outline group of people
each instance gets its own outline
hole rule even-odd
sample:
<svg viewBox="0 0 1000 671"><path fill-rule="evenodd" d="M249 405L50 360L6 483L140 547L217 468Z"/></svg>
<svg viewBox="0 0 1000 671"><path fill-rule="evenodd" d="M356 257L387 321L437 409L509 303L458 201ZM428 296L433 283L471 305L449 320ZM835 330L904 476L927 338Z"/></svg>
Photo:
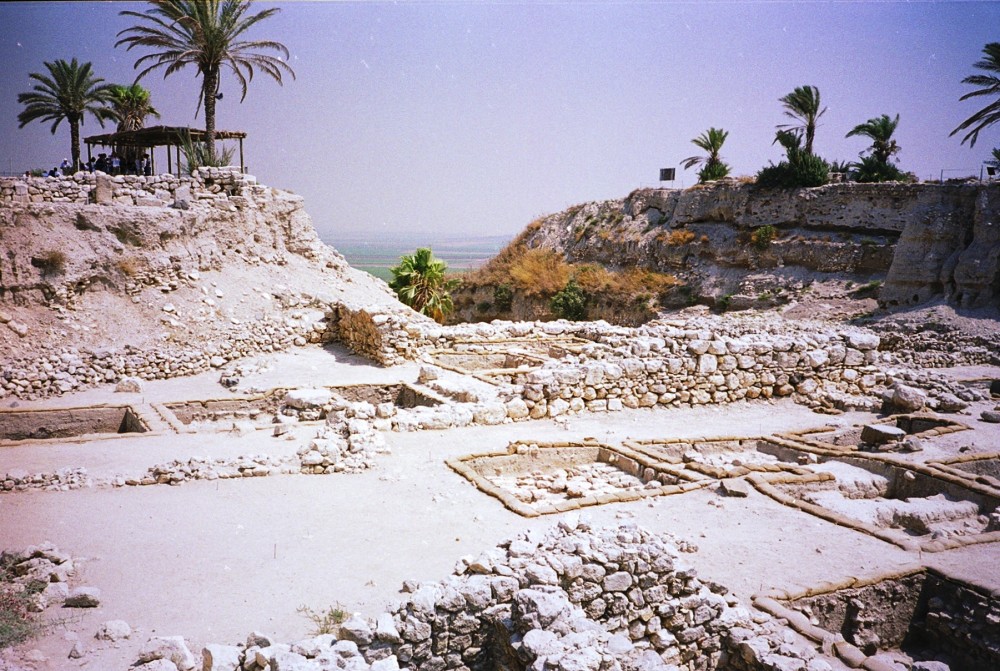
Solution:
<svg viewBox="0 0 1000 671"><path fill-rule="evenodd" d="M86 163L81 166L82 169L92 173L98 171L113 175L127 174L148 176L152 174L152 165L149 155L144 153L133 161L127 161L114 152L109 156L105 153L100 153L96 160L91 156ZM75 171L74 166L68 159L64 159L60 165L49 170L44 176L52 177L72 175ZM26 176L31 175L29 170Z"/></svg>

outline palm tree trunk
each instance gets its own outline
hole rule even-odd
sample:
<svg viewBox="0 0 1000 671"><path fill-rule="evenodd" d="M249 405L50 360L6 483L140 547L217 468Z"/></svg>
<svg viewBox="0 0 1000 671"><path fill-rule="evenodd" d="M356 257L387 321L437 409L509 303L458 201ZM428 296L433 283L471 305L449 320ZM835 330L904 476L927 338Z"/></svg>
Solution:
<svg viewBox="0 0 1000 671"><path fill-rule="evenodd" d="M218 69L211 69L204 74L203 90L205 113L205 138L208 161L214 164L215 160L216 95L218 90L219 78L219 73Z"/></svg>
<svg viewBox="0 0 1000 671"><path fill-rule="evenodd" d="M80 169L80 120L74 117L69 117L68 120L70 125L71 135L71 147L72 169L74 173Z"/></svg>

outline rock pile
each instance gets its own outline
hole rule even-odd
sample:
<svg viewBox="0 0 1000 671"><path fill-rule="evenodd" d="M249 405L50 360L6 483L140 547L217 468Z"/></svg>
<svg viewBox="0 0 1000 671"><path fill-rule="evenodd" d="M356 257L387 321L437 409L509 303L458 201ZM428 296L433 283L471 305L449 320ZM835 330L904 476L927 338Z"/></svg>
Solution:
<svg viewBox="0 0 1000 671"><path fill-rule="evenodd" d="M241 457L234 459L193 457L185 461L175 460L150 467L142 477L125 479L123 485L138 486L160 484L177 485L190 480L210 480L255 477L263 477L279 474L288 474L296 472L293 458L260 454Z"/></svg>
<svg viewBox="0 0 1000 671"><path fill-rule="evenodd" d="M677 548L667 536L654 535L632 525L598 530L569 516L550 531L524 533L477 557L463 557L452 577L440 583L405 583L406 601L370 620L356 614L341 625L336 635L323 635L286 645L255 633L239 646L207 646L203 653L206 671L241 668L245 671L348 669L359 671L395 671L401 667L427 671L474 668L515 668L570 671L700 671L705 669L764 670L791 668L827 671L831 669L808 644L802 644L778 623L759 613L755 618L719 587L700 583L692 569L679 560Z"/></svg>
<svg viewBox="0 0 1000 671"><path fill-rule="evenodd" d="M625 490L641 490L648 485L640 479L609 464L598 462L591 463L553 469L549 471L535 471L528 473L496 476L487 478L498 486L510 492L520 500L526 503L543 502L552 502L598 495ZM662 484L652 480L648 486L658 487Z"/></svg>
<svg viewBox="0 0 1000 671"><path fill-rule="evenodd" d="M86 469L81 467L66 467L53 472L47 473L38 472L32 473L22 469L17 469L6 472L0 482L0 491L9 492L17 492L32 489L40 489L50 491L66 491L90 487L94 484Z"/></svg>

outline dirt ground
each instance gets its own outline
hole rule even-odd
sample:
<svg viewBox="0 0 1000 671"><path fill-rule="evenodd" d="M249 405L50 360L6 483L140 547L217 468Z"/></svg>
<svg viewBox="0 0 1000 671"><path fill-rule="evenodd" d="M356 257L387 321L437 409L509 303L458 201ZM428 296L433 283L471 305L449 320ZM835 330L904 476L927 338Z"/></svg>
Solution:
<svg viewBox="0 0 1000 671"><path fill-rule="evenodd" d="M35 669L125 669L135 661L139 647L152 635L182 635L196 653L207 643L235 644L257 629L289 642L307 636L313 624L296 610L305 605L318 611L334 604L372 617L396 599L403 580L431 581L444 578L462 555L474 555L525 529L551 526L558 516L525 519L509 511L445 466L446 458L504 448L511 440L565 440L591 437L613 444L629 438L760 436L782 431L871 421L873 414L853 413L830 417L786 401L584 415L560 422L544 421L384 435L392 453L380 456L375 469L363 473L318 476L288 475L150 486L0 494L0 548L19 548L49 540L79 560L75 583L100 588L103 603L93 610L49 608L45 617L56 620L45 635L14 651L20 656L32 651ZM729 498L710 488L647 501L592 507L581 513L597 523L634 522L651 530L668 532L697 546L698 551L684 556L703 578L723 584L743 600L765 588L805 585L852 576L875 575L917 561L1000 587L1000 544L986 544L935 554L911 552L782 505L752 489L747 498ZM127 436L74 442L58 440L0 447L0 470L49 471L68 466L85 467L93 478L136 475L155 463L194 456L234 456L258 453L290 454L316 431L316 426L299 426L291 440L262 431L242 436L224 432ZM336 347L310 347L260 360L264 370L243 376L241 388L416 380L416 365L382 370ZM145 384L142 394L115 394L107 387L47 401L17 404L21 409L220 398L231 395L217 383L218 374ZM996 403L977 403L968 415L952 416L974 428L934 445L934 456L968 447L978 452L1000 451L1000 426L978 421L979 413ZM101 622L123 619L133 627L132 638L114 645L93 639ZM66 659L74 640L81 640L88 651L78 660ZM983 367L962 375L1000 378L1000 369Z"/></svg>

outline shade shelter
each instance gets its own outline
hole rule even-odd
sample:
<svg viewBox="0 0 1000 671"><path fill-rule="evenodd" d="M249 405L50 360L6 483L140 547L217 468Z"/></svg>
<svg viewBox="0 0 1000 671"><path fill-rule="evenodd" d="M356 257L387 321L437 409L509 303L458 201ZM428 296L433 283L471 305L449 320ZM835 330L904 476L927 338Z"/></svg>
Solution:
<svg viewBox="0 0 1000 671"><path fill-rule="evenodd" d="M154 175L156 173L154 147L167 147L167 172L173 173L175 162L177 175L180 176L181 168L181 149L188 140L195 143L204 142L206 138L206 131L187 127L154 126L131 131L123 131L92 136L84 138L87 148L88 160L92 158L92 146L97 145L108 147L132 147L140 149L148 149ZM245 172L243 140L246 136L246 132L236 131L215 130L215 140L237 139L239 143L239 156L241 172Z"/></svg>

